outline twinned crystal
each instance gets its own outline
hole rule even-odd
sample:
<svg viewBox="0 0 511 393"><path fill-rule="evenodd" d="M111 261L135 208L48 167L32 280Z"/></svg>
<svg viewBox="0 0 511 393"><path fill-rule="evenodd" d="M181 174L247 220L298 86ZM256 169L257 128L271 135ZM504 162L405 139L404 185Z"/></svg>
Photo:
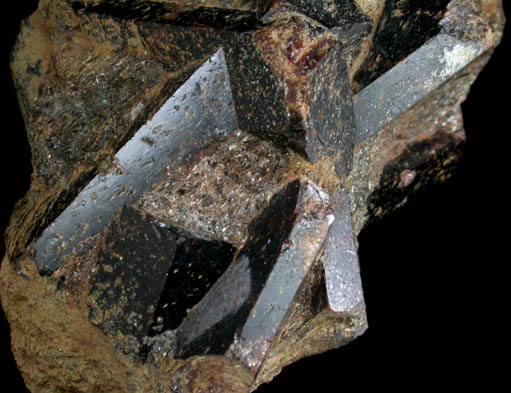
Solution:
<svg viewBox="0 0 511 393"><path fill-rule="evenodd" d="M162 222L129 206L125 206L110 224L98 257L97 272L93 277L90 293L89 320L108 334L125 336L118 341L123 350L143 355L144 338L168 330L176 329L185 317L188 309L193 307L208 291L213 283L222 275L229 265L233 257L235 249L229 243L199 238Z"/></svg>
<svg viewBox="0 0 511 393"><path fill-rule="evenodd" d="M87 238L101 232L112 219L118 210L127 203L135 200L158 181L165 170L171 170L190 163L201 150L225 138L236 129L236 124L229 84L222 51L220 50L191 76L158 111L113 157L111 167L95 176L77 196L74 200L42 234L35 244L37 262L41 271L51 274L62 264L66 254L71 253L75 246Z"/></svg>
<svg viewBox="0 0 511 393"><path fill-rule="evenodd" d="M259 369L269 348L280 332L299 289L321 250L333 218L327 194L315 185L297 180L288 185L271 199L267 208L249 226L249 238L225 273L191 313L177 332L177 354L181 357L196 354L225 354L242 362L255 372Z"/></svg>
<svg viewBox="0 0 511 393"><path fill-rule="evenodd" d="M17 207L6 235L8 262L2 264L2 303L12 324L15 356L27 356L34 361L21 363L28 387L36 391L200 392L247 392L272 379L284 366L303 357L339 347L361 335L368 328L355 237L365 225L404 204L413 195L451 175L464 141L460 104L502 34L503 14L498 0L373 1L357 0L206 1L146 0L41 0L38 10L23 24L12 58L12 68L33 153L34 179L27 196ZM24 345L26 326L42 331L40 342ZM12 319L11 309L34 309ZM23 292L45 294L27 302Z"/></svg>

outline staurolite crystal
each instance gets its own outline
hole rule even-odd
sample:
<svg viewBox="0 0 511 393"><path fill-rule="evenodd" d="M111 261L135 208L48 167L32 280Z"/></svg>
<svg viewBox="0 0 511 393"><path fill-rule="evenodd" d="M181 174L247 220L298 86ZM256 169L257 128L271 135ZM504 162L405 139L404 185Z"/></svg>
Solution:
<svg viewBox="0 0 511 393"><path fill-rule="evenodd" d="M280 144L292 146L313 162L319 161L323 155L350 154L353 148L355 126L348 75L340 44L334 34L316 22L308 20L302 16L290 14L286 12L276 12L268 18L268 24L250 35L243 34L231 53L237 60L231 60L231 81L233 88L233 96L240 128L271 139Z"/></svg>
<svg viewBox="0 0 511 393"><path fill-rule="evenodd" d="M36 258L40 270L51 274L63 263L65 256L72 252L73 248L83 240L101 231L112 219L119 208L140 196L157 181L165 170L171 170L190 163L194 160L201 150L225 138L237 128L223 52L219 50L193 74L140 130L113 156L110 168L106 168L88 183L69 205L41 235L35 244Z"/></svg>
<svg viewBox="0 0 511 393"><path fill-rule="evenodd" d="M325 244L322 259L325 277L326 289L328 300L328 305L333 311L343 313L351 313L359 307L364 305L363 293L358 261L357 246L351 218L351 206L350 199L345 189L339 189L334 195L331 202L334 210L334 220Z"/></svg>
<svg viewBox="0 0 511 393"><path fill-rule="evenodd" d="M139 353L145 337L177 328L185 317L187 310L193 307L208 291L210 287L224 272L232 261L235 248L225 242L199 238L180 229L159 221L148 215L129 206L125 206L113 220L106 234L98 256L97 269L91 280L89 315L90 321L107 333L116 336L119 346L126 352Z"/></svg>
<svg viewBox="0 0 511 393"><path fill-rule="evenodd" d="M23 24L12 58L12 69L32 148L34 173L30 191L17 207L6 235L7 255L2 267L2 302L12 326L14 354L33 360L20 362L29 389L41 391L198 392L206 386L210 392L247 392L272 379L286 365L304 357L344 345L366 331L367 323L355 238L364 226L405 203L414 194L449 177L458 160L464 138L460 106L472 82L501 38L503 16L499 0L405 1L384 0L180 1L41 0L37 11ZM41 339L27 346L26 328L40 331Z"/></svg>
<svg viewBox="0 0 511 393"><path fill-rule="evenodd" d="M319 255L333 219L327 193L313 184L296 180L275 195L261 214L249 226L249 237L231 265L177 331L177 355L182 358L195 354L225 354L242 362L254 372L258 370L270 346L275 340L304 279Z"/></svg>

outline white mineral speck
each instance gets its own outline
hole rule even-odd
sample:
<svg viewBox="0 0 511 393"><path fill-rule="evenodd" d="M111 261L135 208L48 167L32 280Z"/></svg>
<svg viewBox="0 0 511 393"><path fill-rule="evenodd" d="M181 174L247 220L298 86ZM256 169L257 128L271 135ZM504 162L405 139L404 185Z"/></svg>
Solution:
<svg viewBox="0 0 511 393"><path fill-rule="evenodd" d="M444 63L444 68L441 72L441 77L447 77L455 73L465 66L476 57L478 48L472 45L468 44L457 44L450 50L447 48L444 49L444 56L441 62Z"/></svg>

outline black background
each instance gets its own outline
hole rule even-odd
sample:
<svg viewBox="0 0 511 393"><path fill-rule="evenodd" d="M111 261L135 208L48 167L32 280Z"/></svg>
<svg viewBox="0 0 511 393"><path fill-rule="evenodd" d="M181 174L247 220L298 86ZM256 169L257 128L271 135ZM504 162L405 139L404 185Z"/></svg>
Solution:
<svg viewBox="0 0 511 393"><path fill-rule="evenodd" d="M343 348L302 360L288 367L271 383L260 388L261 393L280 392L292 388L296 391L343 391L347 389L385 388L404 390L426 388L451 388L472 387L492 391L507 369L504 331L507 327L508 280L503 270L510 260L507 252L509 228L507 205L508 200L509 120L509 37L505 33L503 42L472 88L469 98L463 106L467 142L461 163L454 177L448 183L432 189L425 195L378 223L364 230L359 237L361 270L370 328L363 336ZM2 35L3 51L1 78L3 95L0 152L2 205L0 220L0 233L4 231L13 205L28 189L31 168L29 150L8 67L8 58L21 20L35 10L37 1L18 1L3 5ZM9 327L0 309L0 358L5 362L0 369L0 391L27 392L10 351ZM509 2L504 1L508 16L511 9ZM5 250L1 244L0 255Z"/></svg>

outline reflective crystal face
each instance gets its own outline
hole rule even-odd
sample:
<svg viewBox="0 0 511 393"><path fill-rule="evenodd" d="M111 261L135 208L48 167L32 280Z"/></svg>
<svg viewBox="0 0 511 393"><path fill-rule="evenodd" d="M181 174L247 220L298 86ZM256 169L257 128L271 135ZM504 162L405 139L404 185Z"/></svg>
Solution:
<svg viewBox="0 0 511 393"><path fill-rule="evenodd" d="M303 356L338 347L361 335L367 327L355 236L365 224L403 204L409 196L448 176L463 144L458 105L468 86L461 73L488 49L484 40L487 22L478 13L474 1L399 1L371 2L344 0L220 1L166 1L56 0L47 13L54 15L54 43L65 54L52 65L63 82L48 72L38 91L41 97L26 101L35 149L34 157L41 186L52 190L36 209L26 242L40 274L67 294L84 287L88 321L101 330L118 349L143 364L159 365L169 359L189 359L197 355L215 355L244 366L255 386L271 378L281 367ZM80 59L77 72L66 58ZM68 28L67 19L74 21L75 32ZM61 124L59 131L46 127L50 124Z"/></svg>
<svg viewBox="0 0 511 393"><path fill-rule="evenodd" d="M157 355L151 348L164 336L175 357L218 353L236 359L257 373L272 343L290 322L297 299L314 305L310 311L314 316L327 309L348 315L363 304L348 198L331 203L327 192L305 179L289 182L283 174L290 171L288 145L311 162L331 160L341 177L350 172L356 129L345 52L356 47L372 27L370 19L352 2L337 4L333 14L320 4L285 2L271 9L257 24L247 17L242 24L252 23L252 31L216 31L168 26L169 40L192 40L193 59L208 58L116 153L111 167L96 175L35 242L36 260L42 275L59 275L64 281L69 264L94 239L97 257L88 302L90 321L117 340L117 347L142 359ZM313 265L328 265L326 278L332 305L316 301L326 289ZM194 187L181 179L188 179L206 159L210 166ZM218 165L224 168L210 189L197 196L193 189L211 181ZM224 197L228 177L234 177L240 194ZM105 1L101 9L95 2L90 10L122 10L123 5ZM335 247L345 241L353 255L344 261ZM336 219L335 209L346 212L329 237L329 228ZM339 283L339 270L351 271L354 277ZM304 295L303 281L320 281ZM230 161L238 162L237 156L244 159L244 167L233 169ZM360 319L361 332L365 324L363 314L352 317ZM145 26L147 41L152 28ZM339 294L339 285L350 290ZM87 1L74 6L87 8ZM326 244L325 258L319 262ZM263 138L251 137L247 131ZM177 199L184 207L174 205Z"/></svg>
<svg viewBox="0 0 511 393"><path fill-rule="evenodd" d="M218 353L239 360L256 373L273 343L292 323L296 299L315 306L308 311L316 316L324 310L353 317L364 330L363 300L351 214L351 197L344 184L352 169L353 149L430 93L482 51L481 43L463 42L439 30L448 2L386 2L370 53L353 78L359 93L353 96L347 64L360 50L360 45L373 28L371 19L353 2L284 1L268 9L268 1L251 5L240 2L210 2L207 9L190 5L163 12L172 2L162 2L147 15L139 8L119 2L78 2L73 3L76 10L142 16L158 21L192 21L192 15L204 15L195 21L215 29L164 25L165 38L150 24L140 25L141 33L151 46L174 47L198 67L157 111L116 153L111 167L96 175L35 241L36 260L42 274L51 275L65 268L94 239L98 255L89 298L90 321L117 339L119 347L144 359L158 355L152 348L161 336L176 357ZM334 167L339 177L332 195L305 179L285 183L291 160L285 147L290 147L312 163L325 162ZM312 293L302 294L306 280L319 282ZM462 59L446 58L458 50L468 53ZM314 265L319 265L320 278L309 279ZM235 169L231 163L243 159L244 165ZM316 303L323 292L329 301ZM238 190L235 195L226 194L230 186ZM389 40L398 49L388 51ZM169 65L176 68L180 62L174 59ZM249 136L248 131L264 140ZM219 24L228 30L217 30Z"/></svg>

